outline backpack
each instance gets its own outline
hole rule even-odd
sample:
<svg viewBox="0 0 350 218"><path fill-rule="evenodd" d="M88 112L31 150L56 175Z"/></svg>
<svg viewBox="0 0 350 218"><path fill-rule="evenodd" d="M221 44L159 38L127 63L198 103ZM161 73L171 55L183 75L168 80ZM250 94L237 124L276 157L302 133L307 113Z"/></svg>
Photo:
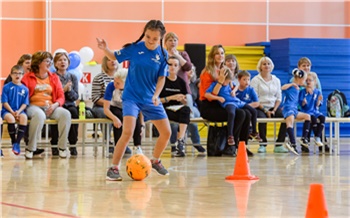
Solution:
<svg viewBox="0 0 350 218"><path fill-rule="evenodd" d="M338 90L334 90L333 92L328 95L327 102L327 113L329 117L334 117L338 116L336 114L339 109L340 114L338 115L341 117L348 117L350 116L350 112L349 108L345 94Z"/></svg>

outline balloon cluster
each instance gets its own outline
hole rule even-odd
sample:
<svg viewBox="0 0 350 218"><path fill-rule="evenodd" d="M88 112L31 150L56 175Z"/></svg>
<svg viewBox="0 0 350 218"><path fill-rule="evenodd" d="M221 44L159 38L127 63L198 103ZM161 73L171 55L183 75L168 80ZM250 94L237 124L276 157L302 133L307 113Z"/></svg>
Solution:
<svg viewBox="0 0 350 218"><path fill-rule="evenodd" d="M55 51L53 57L57 53L61 53L63 52L68 54L68 57L70 61L70 65L68 67L67 71L75 75L77 78L79 82L79 97L84 91L84 86L80 81L83 75L83 71L84 65L91 61L93 58L94 54L93 50L89 47L85 46L80 49L78 53L78 51L71 51L69 54L65 49L61 48L60 48ZM56 69L54 65L51 65L50 70L50 72L56 72Z"/></svg>

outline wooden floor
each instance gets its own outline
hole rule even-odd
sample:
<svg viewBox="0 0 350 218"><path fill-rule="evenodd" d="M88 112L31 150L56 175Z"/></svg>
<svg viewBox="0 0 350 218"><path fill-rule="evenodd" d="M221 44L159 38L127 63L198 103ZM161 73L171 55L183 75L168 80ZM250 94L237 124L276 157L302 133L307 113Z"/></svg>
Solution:
<svg viewBox="0 0 350 218"><path fill-rule="evenodd" d="M10 149L4 149L5 157L1 159L1 217L156 217L304 217L306 212L310 183L322 183L328 209L329 217L350 217L350 140L342 140L340 156L312 154L297 157L291 154L273 154L271 145L267 154L257 154L249 160L251 174L258 176L260 180L253 182L225 181L225 177L232 174L235 164L236 158L230 157L208 157L190 153L184 158L171 158L169 148L162 157L163 164L168 168L170 175L166 177L159 176L154 173L144 181L133 181L127 176L125 169L121 171L124 181L120 182L110 182L105 180L106 171L112 159L103 158L100 148L95 158L92 148L87 148L87 153L76 158L61 159L52 157L48 149L42 159L24 160L23 151L19 157L13 155ZM151 146L144 146L144 152L147 156L151 157ZM249 146L256 154L257 146ZM122 170L125 166L127 156L123 159Z"/></svg>

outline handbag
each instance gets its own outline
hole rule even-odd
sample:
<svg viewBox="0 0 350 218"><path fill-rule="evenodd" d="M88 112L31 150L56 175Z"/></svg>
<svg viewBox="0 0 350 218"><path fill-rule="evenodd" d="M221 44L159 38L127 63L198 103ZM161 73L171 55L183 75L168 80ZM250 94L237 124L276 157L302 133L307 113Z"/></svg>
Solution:
<svg viewBox="0 0 350 218"><path fill-rule="evenodd" d="M209 126L207 142L207 156L222 156L222 153L226 145L227 141L227 126L220 126L214 125L216 126Z"/></svg>

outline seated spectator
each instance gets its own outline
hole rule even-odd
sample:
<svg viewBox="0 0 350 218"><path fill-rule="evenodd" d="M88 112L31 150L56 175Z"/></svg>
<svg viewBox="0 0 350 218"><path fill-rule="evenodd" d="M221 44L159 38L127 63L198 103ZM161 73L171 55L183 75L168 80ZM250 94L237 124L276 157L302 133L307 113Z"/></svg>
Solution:
<svg viewBox="0 0 350 218"><path fill-rule="evenodd" d="M229 54L225 56L225 65L232 71L234 75L233 82L235 85L238 85L239 82L238 81L239 66L236 56L232 54Z"/></svg>
<svg viewBox="0 0 350 218"><path fill-rule="evenodd" d="M298 155L298 151L296 147L296 142L294 134L294 119L304 120L303 131L301 139L300 137L300 142L303 152L303 148L307 148L309 145L307 138L310 126L310 116L309 114L298 111L299 90L299 86L304 85L305 83L306 75L303 71L298 69L293 69L294 83L285 84L281 88L285 97L282 103L283 116L286 121L287 128L287 132L290 140L286 143L286 147L294 154Z"/></svg>
<svg viewBox="0 0 350 218"><path fill-rule="evenodd" d="M207 63L205 68L202 72L200 78L200 100L202 101L200 109L201 116L206 119L212 122L224 122L228 121L228 114L224 108L222 108L218 101L213 101L206 98L205 95L206 91L214 81L218 82L215 86L213 90L213 94L218 94L225 79L224 68L221 68L224 62L225 55L225 51L222 45L214 45L208 55ZM234 120L234 126L235 126L233 134L235 141L235 143L237 146L239 141L244 141L247 143L249 131L250 119L250 114L243 109L236 109L236 117ZM236 154L236 150L231 148L234 146L227 146L224 151L225 154L235 156ZM247 148L247 154L250 156L254 155Z"/></svg>
<svg viewBox="0 0 350 218"><path fill-rule="evenodd" d="M259 100L259 105L257 108L257 118L266 118L277 117L282 118L283 116L281 108L279 108L282 99L281 86L280 80L276 76L272 74L274 67L272 60L268 57L262 57L259 61L257 65L257 71L260 73L254 77L251 81L251 87L253 87L258 96ZM274 149L274 153L288 153L288 150L282 146L285 140L286 136L286 123L281 123L279 131L276 145ZM266 153L267 140L266 135L266 123L260 123L258 124L259 134L261 138L260 146L257 153Z"/></svg>
<svg viewBox="0 0 350 218"><path fill-rule="evenodd" d="M325 122L325 117L319 110L319 108L322 103L322 98L321 93L315 86L315 82L317 81L317 77L316 73L311 72L307 74L306 83L306 87L305 89L301 89L299 95L299 103L301 111L302 112L309 114L311 117L311 126L313 130L315 138L314 139L315 144L320 147L324 146L324 145L321 140L322 132L324 128Z"/></svg>
<svg viewBox="0 0 350 218"><path fill-rule="evenodd" d="M169 71L169 76L167 76L164 86L159 96L165 110L170 121L174 121L179 123L176 145L171 147L171 152L177 157L185 157L185 140L184 142L186 131L190 121L190 108L186 104L187 102L186 97L187 91L185 82L176 75L180 67L180 62L178 58L174 56L170 56L168 59Z"/></svg>
<svg viewBox="0 0 350 218"><path fill-rule="evenodd" d="M69 72L67 70L70 64L70 62L68 54L63 52L64 53L56 53L54 59L54 67L56 68L56 72L61 82L64 93L65 101L62 107L66 109L70 112L71 119L78 119L79 117L78 109L75 102L79 99L79 95L78 90L79 90L77 77ZM76 147L76 144L78 140L78 124L72 124L69 131L68 138L69 143L71 148L69 148L71 156L77 156L78 154ZM58 132L57 125L51 125L51 145L54 145L56 147L52 147L52 156L59 156L59 151L57 147L58 139Z"/></svg>
<svg viewBox="0 0 350 218"><path fill-rule="evenodd" d="M59 140L58 139L59 156L63 158L67 158L67 141L69 129L71 125L71 117L69 111L62 107L65 101L62 85L57 75L48 71L52 63L52 57L51 53L44 51L40 51L33 54L32 59L31 68L32 72L26 73L21 81L29 90L29 100L30 104L27 110L27 115L31 120L29 128L29 142L25 154L26 159L32 159L34 154L35 155L41 154L44 150L43 149L37 150L37 139L40 134L45 121L48 118L57 120L58 124Z"/></svg>
<svg viewBox="0 0 350 218"><path fill-rule="evenodd" d="M104 112L107 117L113 121L113 125L114 141L116 145L122 134L123 126L123 120L122 99L122 95L124 88L124 84L127 76L128 70L126 69L119 69L114 76L114 80L107 85L106 90L104 96ZM143 120L141 112L139 118L136 120L136 124L133 135L134 150L134 154L142 154L141 143L142 132L145 127Z"/></svg>
<svg viewBox="0 0 350 218"><path fill-rule="evenodd" d="M11 138L12 150L15 155L20 155L20 142L24 135L26 131L28 118L25 112L27 105L29 105L28 88L21 83L24 72L23 67L16 65L12 67L10 75L11 75L11 82L8 83L3 87L1 100L4 107L1 111L1 115L2 119L6 120L8 124L8 132ZM20 122L19 123L18 128L18 132L16 135L16 121Z"/></svg>
<svg viewBox="0 0 350 218"><path fill-rule="evenodd" d="M30 54L23 54L19 59L17 63L17 65L22 66L22 67L24 71L24 73L30 72L30 70L32 55ZM4 84L6 84L12 80L11 75L9 75L5 81Z"/></svg>
<svg viewBox="0 0 350 218"><path fill-rule="evenodd" d="M261 139L257 130L257 112L256 108L259 106L259 102L258 97L255 91L250 85L250 80L251 76L249 72L244 70L240 72L239 72L237 76L238 80L238 85L234 92L237 98L246 103L247 104L243 107L251 114L251 123L252 131L249 136L251 138L255 140L260 141Z"/></svg>
<svg viewBox="0 0 350 218"><path fill-rule="evenodd" d="M104 106L104 96L107 85L114 79L114 74L117 72L118 68L118 62L115 60L109 60L107 56L105 56L102 60L102 72L95 76L92 83L92 98L93 106L92 111L93 111L96 118L106 118L104 111L103 104ZM104 134L103 132L104 138L105 139L107 139L107 133L110 134L110 129L108 128ZM110 147L109 152L111 155L114 151L114 147ZM127 154L131 154L131 150L127 146L126 151ZM110 145L114 146L115 143L110 142ZM101 125L101 130L102 128L102 123ZM94 129L96 128L94 124ZM93 136L96 137L98 136Z"/></svg>
<svg viewBox="0 0 350 218"><path fill-rule="evenodd" d="M191 70L187 72L188 80L191 91L192 94L186 94L186 105L191 109L190 118L198 118L200 117L200 113L196 103L193 99L197 99L198 101L198 86L197 86L199 82L196 78L196 75L195 68L193 65L192 70ZM196 123L192 123L190 122L188 126L188 130L193 146L199 153L200 154L205 154L206 152L205 147L204 149L202 145L201 147L200 137L198 129L198 124ZM170 143L174 144L177 140L177 135L179 126L178 123L171 123L172 134L170 139ZM173 147L173 150L172 155L176 155L177 151Z"/></svg>

